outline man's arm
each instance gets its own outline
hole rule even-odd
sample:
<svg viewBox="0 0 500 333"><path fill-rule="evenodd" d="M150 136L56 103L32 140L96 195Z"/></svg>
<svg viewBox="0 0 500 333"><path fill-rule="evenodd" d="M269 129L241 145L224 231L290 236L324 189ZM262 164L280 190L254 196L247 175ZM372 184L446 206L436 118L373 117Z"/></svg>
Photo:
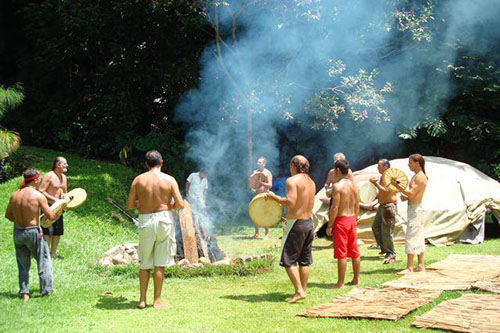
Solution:
<svg viewBox="0 0 500 333"><path fill-rule="evenodd" d="M184 207L184 203L181 195L179 189L178 185L176 181L173 177L171 177L172 191L172 195L174 199L175 202L172 208L176 210L183 209Z"/></svg>
<svg viewBox="0 0 500 333"><path fill-rule="evenodd" d="M415 175L414 182L411 187L407 190L401 187L401 185L394 179L391 180L391 183L397 188L401 191L401 193L409 199L412 199L416 194L420 193L420 192L424 186L424 183L421 177L416 177Z"/></svg>
<svg viewBox="0 0 500 333"><path fill-rule="evenodd" d="M296 203L297 199L297 191L296 186L293 181L290 178L286 181L285 185L286 195L285 197L281 197L277 195L272 192L269 192L266 197L268 197L274 200L275 200L281 204L288 207L294 207Z"/></svg>
<svg viewBox="0 0 500 333"><path fill-rule="evenodd" d="M338 208L340 203L340 191L334 185L334 192L332 196L332 202L329 210L328 217L329 215L328 228L330 230L333 225L334 221L337 216L338 212Z"/></svg>
<svg viewBox="0 0 500 333"><path fill-rule="evenodd" d="M54 202L60 199L58 198L57 198L54 196L53 196L47 192L49 185L50 187L50 183L52 176L53 175L49 172L50 173L45 174L41 183L38 190L49 200L53 202Z"/></svg>
<svg viewBox="0 0 500 333"><path fill-rule="evenodd" d="M6 211L5 216L7 219L13 222L15 222L14 217L12 210L11 204L12 198L9 201Z"/></svg>
<svg viewBox="0 0 500 333"><path fill-rule="evenodd" d="M136 181L134 178L134 181L133 181L130 189L128 198L126 206L126 209L129 210L135 209L139 207L137 200L136 185Z"/></svg>
<svg viewBox="0 0 500 333"><path fill-rule="evenodd" d="M327 179L324 186L326 188L328 188L333 184L335 175L334 170L335 169L330 169L328 173Z"/></svg>
<svg viewBox="0 0 500 333"><path fill-rule="evenodd" d="M50 220L54 220L56 217L56 216L49 207L47 199L45 196L41 195L42 196L39 196L38 202L42 212L43 212L46 217Z"/></svg>
<svg viewBox="0 0 500 333"><path fill-rule="evenodd" d="M262 186L264 186L265 190L270 190L272 186L272 173L269 171L265 173L267 179L264 183L264 181L259 181L259 184Z"/></svg>
<svg viewBox="0 0 500 333"><path fill-rule="evenodd" d="M356 191L355 200L355 205L354 210L355 208L355 213L356 219L359 215L359 209L360 207L359 198L357 194L358 192L358 190L357 186L354 186Z"/></svg>
<svg viewBox="0 0 500 333"><path fill-rule="evenodd" d="M368 180L380 191L385 193L389 193L389 190L387 186L382 186L380 182L381 180L380 178L380 181L375 177L373 177Z"/></svg>
<svg viewBox="0 0 500 333"><path fill-rule="evenodd" d="M64 177L64 180L63 193L67 193L68 192L67 179L66 175L63 174L62 176Z"/></svg>

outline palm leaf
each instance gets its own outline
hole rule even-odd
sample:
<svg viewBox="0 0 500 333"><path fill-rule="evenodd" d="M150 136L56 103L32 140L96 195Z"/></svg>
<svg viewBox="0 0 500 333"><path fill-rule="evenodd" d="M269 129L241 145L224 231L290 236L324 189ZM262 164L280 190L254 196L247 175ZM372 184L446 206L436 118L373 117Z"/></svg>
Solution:
<svg viewBox="0 0 500 333"><path fill-rule="evenodd" d="M5 157L10 153L14 151L20 146L21 140L21 139L18 133L2 128L0 128L0 158L4 158Z"/></svg>
<svg viewBox="0 0 500 333"><path fill-rule="evenodd" d="M21 84L18 83L6 88L0 84L0 119L8 109L12 109L20 105L24 99L24 90Z"/></svg>

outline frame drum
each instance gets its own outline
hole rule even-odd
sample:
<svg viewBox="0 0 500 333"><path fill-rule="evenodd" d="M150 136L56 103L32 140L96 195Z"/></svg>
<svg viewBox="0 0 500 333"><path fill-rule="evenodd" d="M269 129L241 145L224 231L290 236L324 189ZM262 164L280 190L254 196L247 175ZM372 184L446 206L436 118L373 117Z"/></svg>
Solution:
<svg viewBox="0 0 500 333"><path fill-rule="evenodd" d="M252 189L256 189L260 187L260 186L258 183L259 179L261 181L267 181L267 176L262 172L256 172L249 177L249 185Z"/></svg>
<svg viewBox="0 0 500 333"><path fill-rule="evenodd" d="M67 201L63 199L60 199L53 203L50 207L50 209L56 216L54 220L50 220L43 214L40 218L40 223L42 227L47 228L52 225L55 221L57 221L62 214L67 205Z"/></svg>
<svg viewBox="0 0 500 333"><path fill-rule="evenodd" d="M66 209L75 209L81 206L85 201L87 197L87 194L85 190L81 188L76 188L63 195L63 199L67 201L67 205Z"/></svg>
<svg viewBox="0 0 500 333"><path fill-rule="evenodd" d="M389 189L396 192L400 192L399 191L395 186L391 184L391 179L395 179L400 186L405 190L408 185L408 178L404 171L401 170L396 168L390 168L386 170L385 170L382 176L384 183L387 184Z"/></svg>
<svg viewBox="0 0 500 333"><path fill-rule="evenodd" d="M251 220L258 226L267 228L276 226L281 221L283 212L281 204L274 200L264 198L265 193L260 193L253 198L250 203L248 210Z"/></svg>
<svg viewBox="0 0 500 333"><path fill-rule="evenodd" d="M373 202L377 197L377 192L378 194L377 188L371 182L367 181L361 181L358 185L359 201L364 204L369 204Z"/></svg>

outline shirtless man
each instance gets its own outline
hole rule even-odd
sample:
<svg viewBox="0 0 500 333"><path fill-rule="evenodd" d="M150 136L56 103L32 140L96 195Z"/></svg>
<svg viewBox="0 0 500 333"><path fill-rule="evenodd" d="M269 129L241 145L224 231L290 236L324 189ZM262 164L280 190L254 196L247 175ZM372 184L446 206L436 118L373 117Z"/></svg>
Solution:
<svg viewBox="0 0 500 333"><path fill-rule="evenodd" d="M139 209L139 224L138 228L139 238L138 256L141 263L139 276L140 284L140 299L137 307L141 309L146 308L146 296L151 270L154 266L153 278L154 282L154 295L153 308L160 308L169 305L161 300L161 294L164 277L164 267L175 264L173 256L176 254L175 225L171 210L183 209L184 205L176 180L171 176L161 172L163 161L159 152L153 150L146 153L146 160L145 164L148 170L135 178L131 186L127 203L127 209Z"/></svg>
<svg viewBox="0 0 500 333"><path fill-rule="evenodd" d="M381 178L371 177L370 182L376 186L378 190L377 200L369 206L372 211L373 210L377 201L379 205L375 218L372 225L372 229L377 243L381 249L381 253L386 254L383 263L387 264L395 262L396 258L395 248L394 247L393 234L395 223L395 219L397 211L397 191L391 190L387 187L391 184L385 184L382 176L385 171L390 168L390 162L386 159L382 159L378 161L377 169L381 175Z"/></svg>
<svg viewBox="0 0 500 333"><path fill-rule="evenodd" d="M257 161L257 169L253 171L249 178L251 179L255 174L260 173L264 174L264 180L257 180L257 187L251 188L252 193L256 195L260 193L264 193L268 191L272 186L272 174L267 168L266 170L267 161L265 157L259 157ZM253 237L256 239L260 237L259 226L254 225L255 229L255 233ZM265 236L263 240L269 240L269 228L265 228Z"/></svg>
<svg viewBox="0 0 500 333"><path fill-rule="evenodd" d="M407 264L406 269L398 273L403 275L414 271L413 264L414 255L417 254L418 258L418 265L414 272L420 272L425 271L424 259L425 245L425 221L422 214L421 204L426 187L428 179L425 172L425 161L422 155L418 154L413 154L409 156L409 167L411 171L415 173L410 182L409 186L409 190L402 188L395 179L390 180L392 184L402 192L401 200L408 201L407 219L408 223L405 239L405 250L407 254Z"/></svg>
<svg viewBox="0 0 500 333"><path fill-rule="evenodd" d="M62 198L63 194L67 192L67 178L65 174L67 172L68 164L64 157L58 156L53 161L52 171L48 172L43 178L39 190L47 199L50 205ZM48 228L43 228L43 232L45 236L46 240L50 247L51 255L52 259L57 259L57 249L60 239L64 232L63 215Z"/></svg>
<svg viewBox="0 0 500 333"><path fill-rule="evenodd" d="M299 300L306 298L306 290L310 270L309 267L312 263L312 243L314 236L314 228L312 218L312 212L316 188L315 184L308 174L310 165L308 161L304 156L297 155L292 158L290 165L290 170L291 176L286 181L286 197L280 197L270 191L266 197L275 200L287 207L286 216L287 221L285 232L283 238L282 253L279 265L284 267L295 289L295 293L288 302L295 303ZM299 268L296 267L298 262Z"/></svg>
<svg viewBox="0 0 500 333"><path fill-rule="evenodd" d="M329 204L333 188L333 185L337 182L341 180L342 179L337 178L335 172L335 168L333 168L329 170L326 182L325 183L324 187L326 190L326 196L319 199L324 203ZM344 154L340 152L333 154L333 163L334 165L336 161L341 160L346 160L346 158ZM348 176L349 174L349 179L354 182L354 179L353 174L351 169L349 169Z"/></svg>
<svg viewBox="0 0 500 333"><path fill-rule="evenodd" d="M352 258L353 272L353 279L347 285L359 285L360 263L360 255L357 243L357 234L356 230L357 224L357 217L359 213L359 206L358 191L354 182L350 179L349 172L349 163L345 160L339 160L335 162L335 168L336 178L341 180L334 184L333 190L332 201L329 212L329 220L327 230L327 235L331 237L333 231L334 254L334 258L338 259L338 281L330 288L335 289L344 287L344 282L347 264L347 257Z"/></svg>
<svg viewBox="0 0 500 333"><path fill-rule="evenodd" d="M29 301L29 273L32 256L36 259L40 283L40 291L43 297L53 292L52 281L52 268L49 251L47 243L43 237L42 231L39 225L39 211L41 210L49 219L53 220L56 216L50 209L46 198L37 190L40 184L40 173L35 169L29 169L24 172L24 178L20 189L13 193L6 210L5 217L14 223L14 240L17 264L19 273L19 293L24 301Z"/></svg>

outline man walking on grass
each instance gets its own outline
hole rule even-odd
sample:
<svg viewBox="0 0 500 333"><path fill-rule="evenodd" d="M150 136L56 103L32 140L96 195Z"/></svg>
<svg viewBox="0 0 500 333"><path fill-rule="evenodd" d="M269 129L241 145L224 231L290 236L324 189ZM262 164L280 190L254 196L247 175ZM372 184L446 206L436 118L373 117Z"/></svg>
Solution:
<svg viewBox="0 0 500 333"><path fill-rule="evenodd" d="M312 243L314 236L314 228L312 218L312 212L316 190L315 184L308 174L310 165L308 160L303 156L297 155L292 158L290 165L290 170L291 176L286 181L286 197L280 197L270 191L266 197L275 200L287 207L286 216L286 227L283 238L282 254L280 261L280 265L284 267L295 289L295 293L288 302L295 303L300 300L306 298L306 292L309 273L309 267L312 263ZM295 267L298 263L299 268Z"/></svg>
<svg viewBox="0 0 500 333"><path fill-rule="evenodd" d="M39 224L39 215L40 209L50 221L57 217L50 209L46 198L37 190L40 184L40 173L35 169L29 169L24 172L24 179L19 190L13 193L6 210L5 217L14 223L14 238L17 266L18 266L20 295L24 301L29 301L29 272L31 264L31 256L36 259L40 283L40 292L42 296L47 296L53 292L52 281L52 266L48 246L43 236L42 230Z"/></svg>
<svg viewBox="0 0 500 333"><path fill-rule="evenodd" d="M184 205L176 180L170 175L161 172L163 161L159 152L153 150L146 153L146 166L148 171L136 177L132 183L127 203L127 209L139 209L139 241L138 254L140 262L140 271L139 275L140 285L140 299L138 305L140 309L146 308L146 296L151 270L154 266L153 280L154 284L154 296L153 307L160 308L169 305L161 300L161 294L163 283L165 266L175 265L174 256L176 252L175 225L171 210L183 209Z"/></svg>
<svg viewBox="0 0 500 333"><path fill-rule="evenodd" d="M344 287L344 282L347 264L347 257L352 258L353 272L354 275L352 281L347 285L359 285L360 263L360 255L357 243L357 217L359 214L359 206L358 191L356 186L349 176L349 163L345 160L339 160L335 162L335 168L336 178L341 180L333 185L332 201L330 206L329 215L329 220L327 230L327 235L331 237L333 232L334 253L334 257L338 260L337 264L338 268L338 281L331 288L336 289Z"/></svg>

